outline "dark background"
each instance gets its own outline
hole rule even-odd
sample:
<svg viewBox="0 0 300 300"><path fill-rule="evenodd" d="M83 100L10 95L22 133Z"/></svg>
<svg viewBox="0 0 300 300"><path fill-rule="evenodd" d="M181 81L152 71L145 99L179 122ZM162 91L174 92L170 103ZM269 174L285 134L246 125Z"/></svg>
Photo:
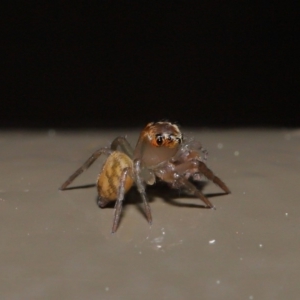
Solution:
<svg viewBox="0 0 300 300"><path fill-rule="evenodd" d="M263 126L289 127L300 126L298 96L296 89L300 79L295 76L299 54L295 49L297 41L295 23L298 16L296 8L285 4L281 5L240 1L228 1L164 2L159 4L152 2L133 2L101 1L97 4L62 1L58 5L41 2L21 1L3 8L2 42L1 95L0 101L1 109L0 128L67 128L140 127L151 121L156 121L165 118L185 126L236 127Z"/></svg>

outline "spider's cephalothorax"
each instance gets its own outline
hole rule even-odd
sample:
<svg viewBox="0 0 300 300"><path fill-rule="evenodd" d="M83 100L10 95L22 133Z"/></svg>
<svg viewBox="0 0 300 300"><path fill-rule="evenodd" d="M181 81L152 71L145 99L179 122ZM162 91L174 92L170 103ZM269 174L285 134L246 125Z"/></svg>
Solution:
<svg viewBox="0 0 300 300"><path fill-rule="evenodd" d="M169 159L174 156L180 147L182 143L183 138L178 126L169 122L151 122L145 127L141 133L136 146L134 154L134 159L141 159L146 167L149 168L153 167Z"/></svg>
<svg viewBox="0 0 300 300"><path fill-rule="evenodd" d="M177 125L173 124L169 122L152 122L147 125L142 132L140 137L144 142L146 138L149 142L150 142L152 146L156 147L177 148L182 142L182 135Z"/></svg>
<svg viewBox="0 0 300 300"><path fill-rule="evenodd" d="M112 143L110 147L102 148L94 152L90 158L76 171L67 180L59 189L63 190L80 174L85 170L102 154L109 155L102 168L97 180L98 196L98 206L105 207L109 202L116 201L112 232L116 232L122 209L122 204L126 193L134 183L142 197L145 207L146 214L149 224L152 224L152 219L150 207L147 200L145 189L145 184L154 184L157 178L168 183L173 187L178 188L184 188L202 200L208 208L214 208L210 201L203 195L189 179L199 180L202 174L221 187L226 193L230 193L230 191L224 182L211 171L205 164L207 154L206 150L202 148L201 144L192 140L187 142L183 142L183 137L177 125L166 121L162 122L154 122L147 124L140 135L135 149L133 149L125 137L117 137ZM204 153L204 157L200 156Z"/></svg>

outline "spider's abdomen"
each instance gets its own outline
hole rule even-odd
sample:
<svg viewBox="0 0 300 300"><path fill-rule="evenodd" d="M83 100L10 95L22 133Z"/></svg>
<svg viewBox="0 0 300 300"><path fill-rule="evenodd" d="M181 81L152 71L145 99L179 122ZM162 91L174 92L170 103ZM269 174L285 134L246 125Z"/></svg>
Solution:
<svg viewBox="0 0 300 300"><path fill-rule="evenodd" d="M118 190L121 183L121 179L123 171L126 167L132 170L133 165L132 161L127 155L123 153L118 151L114 151L107 159L103 166L102 170L98 177L97 182L97 186L99 198L99 204L101 207L105 206L108 202L116 200L118 194ZM124 186L125 193L131 188L133 184L133 180L130 176L126 176Z"/></svg>

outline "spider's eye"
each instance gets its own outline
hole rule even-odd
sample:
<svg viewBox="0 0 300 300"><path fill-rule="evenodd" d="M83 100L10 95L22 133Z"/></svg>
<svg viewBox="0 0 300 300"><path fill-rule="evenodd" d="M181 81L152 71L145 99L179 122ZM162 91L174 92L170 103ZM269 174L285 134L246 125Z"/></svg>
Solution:
<svg viewBox="0 0 300 300"><path fill-rule="evenodd" d="M162 135L161 134L157 134L156 137L156 143L159 147L160 146L163 144L163 139L164 139Z"/></svg>
<svg viewBox="0 0 300 300"><path fill-rule="evenodd" d="M180 144L182 143L182 138L176 138L176 139L179 145Z"/></svg>

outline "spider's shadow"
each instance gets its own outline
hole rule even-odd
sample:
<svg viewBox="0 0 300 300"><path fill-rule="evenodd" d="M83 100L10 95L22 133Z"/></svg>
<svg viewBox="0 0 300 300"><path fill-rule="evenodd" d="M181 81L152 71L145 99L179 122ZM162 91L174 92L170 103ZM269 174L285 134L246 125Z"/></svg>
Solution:
<svg viewBox="0 0 300 300"><path fill-rule="evenodd" d="M196 198L194 195L189 194L183 189L172 189L167 183L159 182L152 186L148 186L146 191L149 203L153 202L156 197L162 198L168 204L180 207L185 207L207 209L205 205L201 204L201 200ZM137 208L140 213L146 218L146 216L140 194L134 186L126 195L123 205L123 209L122 216L126 209L126 206L134 204ZM71 190L80 189L91 188L96 186L96 184L85 184L85 185L69 187L64 190ZM192 183L201 191L207 184L207 182L203 182L193 181ZM187 203L176 200L181 198L195 199L199 200L200 203ZM205 194L206 198L211 198L223 195L227 195L224 191L219 193L215 193ZM108 204L105 208L114 208L115 202L113 202ZM98 200L98 197L96 197L96 204Z"/></svg>
<svg viewBox="0 0 300 300"><path fill-rule="evenodd" d="M155 198L159 197L165 202L171 205L181 207L197 208L206 209L210 209L205 205L201 204L201 200L194 196L188 193L183 189L173 189L167 184L163 182L159 182L152 186L147 186L146 192L149 203L153 202ZM136 188L132 188L126 195L125 200L123 204L123 210L122 215L125 213L127 205L135 205L138 211L147 219L142 200L140 195ZM209 182L193 182L194 185L201 191ZM227 195L224 191L219 193L213 193L205 194L206 198L211 198L223 195ZM179 201L178 199L184 199L193 199L193 201L199 201L199 204L197 203ZM115 203L111 203L106 206L108 208L114 208Z"/></svg>
<svg viewBox="0 0 300 300"><path fill-rule="evenodd" d="M94 187L96 187L96 184L84 184L86 185L74 186L68 187L63 190L71 190L80 189L84 189Z"/></svg>
<svg viewBox="0 0 300 300"><path fill-rule="evenodd" d="M208 206L201 204L202 201L182 188L178 189L171 188L167 183L159 182L154 185L147 187L147 195L149 199L149 202L153 202L156 197L162 198L162 200L171 205L178 206L178 207L205 208L205 210ZM195 185L199 191L202 191L204 187L209 183L207 182L190 181ZM200 203L195 203L178 201L177 199L183 199L181 198L192 199L196 199ZM216 197L222 195L226 195L226 193L212 193L204 195L208 198Z"/></svg>

